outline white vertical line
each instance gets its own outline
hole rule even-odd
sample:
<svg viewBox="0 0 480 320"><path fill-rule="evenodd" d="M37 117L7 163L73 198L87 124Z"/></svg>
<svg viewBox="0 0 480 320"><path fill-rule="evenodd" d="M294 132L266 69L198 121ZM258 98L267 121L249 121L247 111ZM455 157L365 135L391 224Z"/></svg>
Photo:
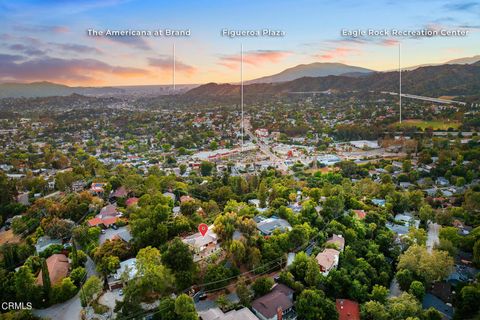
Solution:
<svg viewBox="0 0 480 320"><path fill-rule="evenodd" d="M177 90L176 89L176 56L176 52L175 43L173 43L173 70L172 77L173 87L173 91Z"/></svg>
<svg viewBox="0 0 480 320"><path fill-rule="evenodd" d="M401 65L401 45L399 41L398 63L399 73L399 123L403 122L402 121L402 84Z"/></svg>
<svg viewBox="0 0 480 320"><path fill-rule="evenodd" d="M244 92L243 73L243 44L241 44L241 63L240 67L241 85L241 136L242 134L241 145L242 151L243 153L244 141L244 96L243 98Z"/></svg>

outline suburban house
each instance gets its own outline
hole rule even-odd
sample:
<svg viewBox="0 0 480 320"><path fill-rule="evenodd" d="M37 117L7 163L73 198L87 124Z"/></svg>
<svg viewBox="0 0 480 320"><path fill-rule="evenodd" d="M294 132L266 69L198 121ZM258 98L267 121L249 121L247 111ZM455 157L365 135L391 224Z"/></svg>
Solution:
<svg viewBox="0 0 480 320"><path fill-rule="evenodd" d="M164 191L163 196L171 198L173 201L174 202L176 201L176 197L174 193L170 192L165 192Z"/></svg>
<svg viewBox="0 0 480 320"><path fill-rule="evenodd" d="M215 307L202 311L198 311L198 314L201 320L258 320L258 317L254 315L250 309L245 307L241 309L237 310L232 310L226 313L224 313L219 307Z"/></svg>
<svg viewBox="0 0 480 320"><path fill-rule="evenodd" d="M220 246L218 242L218 238L213 229L213 225L208 226L208 230L203 237L200 232L198 232L190 236L183 238L182 241L190 246L194 253L193 260L196 262L204 259L220 249Z"/></svg>
<svg viewBox="0 0 480 320"><path fill-rule="evenodd" d="M353 210L353 212L356 218L361 220L365 218L366 216L366 212L363 210Z"/></svg>
<svg viewBox="0 0 480 320"><path fill-rule="evenodd" d="M359 304L356 302L351 300L343 299L337 299L336 302L336 308L339 316L338 319L341 320L360 320L360 311Z"/></svg>
<svg viewBox="0 0 480 320"><path fill-rule="evenodd" d="M340 235L333 234L326 242L328 244L334 244L341 253L344 249L345 245L345 239Z"/></svg>
<svg viewBox="0 0 480 320"><path fill-rule="evenodd" d="M271 235L274 231L278 229L282 231L288 231L292 230L292 228L290 224L286 220L279 218L275 216L272 216L269 218L259 215L253 218L253 219L257 224L257 228L260 232L262 235L267 236Z"/></svg>
<svg viewBox="0 0 480 320"><path fill-rule="evenodd" d="M122 276L124 277L123 279L126 281L133 279L137 274L138 271L136 265L136 258L133 258L120 262L120 266L114 274L108 276L107 280L110 291L111 290L122 287L123 285L122 281Z"/></svg>
<svg viewBox="0 0 480 320"><path fill-rule="evenodd" d="M122 213L117 210L117 206L115 205L109 204L101 209L100 213L93 218L87 221L88 226L92 227L95 226L102 225L106 227L110 227L112 225L117 222L118 218L121 217Z"/></svg>
<svg viewBox="0 0 480 320"><path fill-rule="evenodd" d="M80 192L84 190L85 186L86 183L82 180L78 180L73 182L72 183L70 188L72 192Z"/></svg>
<svg viewBox="0 0 480 320"><path fill-rule="evenodd" d="M68 259L65 255L61 254L54 254L49 257L46 260L51 285L59 284L68 274L70 264ZM36 280L36 284L43 285L42 271L41 270Z"/></svg>
<svg viewBox="0 0 480 320"><path fill-rule="evenodd" d="M107 183L103 183L95 182L91 184L90 192L96 195L103 195L104 191L105 191L104 188L106 184Z"/></svg>
<svg viewBox="0 0 480 320"><path fill-rule="evenodd" d="M254 314L261 320L271 320L292 319L296 319L296 314L293 308L294 305L293 300L293 296L294 290L283 284L276 284L271 291L267 294L254 300L251 305Z"/></svg>
<svg viewBox="0 0 480 320"><path fill-rule="evenodd" d="M52 245L62 245L62 240L58 239L53 239L48 236L42 236L37 239L37 243L35 244L36 252L39 253L43 252L45 250Z"/></svg>
<svg viewBox="0 0 480 320"><path fill-rule="evenodd" d="M125 202L126 207L131 207L129 206L137 205L139 200L139 198L135 197L130 197L132 198L128 198Z"/></svg>
<svg viewBox="0 0 480 320"><path fill-rule="evenodd" d="M386 204L386 200L382 199L373 199L371 200L373 204L380 207L384 207Z"/></svg>
<svg viewBox="0 0 480 320"><path fill-rule="evenodd" d="M184 195L180 197L180 202L182 203L190 201L192 201L195 199L193 198L188 195Z"/></svg>
<svg viewBox="0 0 480 320"><path fill-rule="evenodd" d="M439 298L432 294L428 293L424 296L422 303L422 306L425 310L430 308L431 306L442 314L443 319L452 319L454 314L454 310L450 303L446 303Z"/></svg>
<svg viewBox="0 0 480 320"><path fill-rule="evenodd" d="M127 229L124 230L116 234L113 238L114 239L119 239L127 243L129 243L133 238L129 230Z"/></svg>
<svg viewBox="0 0 480 320"><path fill-rule="evenodd" d="M404 214L397 214L394 218L394 223L388 222L386 223L386 227L394 232L399 237L401 237L408 233L410 228L413 227L418 228L420 223L420 220L413 218L410 214L406 213Z"/></svg>
<svg viewBox="0 0 480 320"><path fill-rule="evenodd" d="M110 198L118 199L119 198L125 198L127 197L129 192L128 191L124 186L121 186L115 190L110 196Z"/></svg>
<svg viewBox="0 0 480 320"><path fill-rule="evenodd" d="M338 265L340 252L337 250L329 248L325 249L316 256L316 259L321 271L324 276L327 276L331 270L336 268Z"/></svg>

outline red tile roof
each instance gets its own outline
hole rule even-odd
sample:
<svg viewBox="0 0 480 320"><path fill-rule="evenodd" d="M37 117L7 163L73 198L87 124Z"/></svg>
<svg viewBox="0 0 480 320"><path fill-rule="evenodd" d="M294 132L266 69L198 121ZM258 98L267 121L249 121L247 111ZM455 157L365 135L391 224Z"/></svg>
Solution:
<svg viewBox="0 0 480 320"><path fill-rule="evenodd" d="M339 320L360 320L360 315L359 304L356 302L351 300L343 299L337 299L336 302L336 308L339 315Z"/></svg>
<svg viewBox="0 0 480 320"><path fill-rule="evenodd" d="M58 283L67 276L69 268L69 264L68 259L65 255L61 254L54 254L46 259L47 266L51 283L52 286ZM37 277L36 283L43 286L42 270Z"/></svg>
<svg viewBox="0 0 480 320"><path fill-rule="evenodd" d="M117 222L118 218L119 217L107 217L103 219L99 218L100 217L96 217L89 220L88 220L87 224L91 227L96 226L102 224L106 226L107 227Z"/></svg>
<svg viewBox="0 0 480 320"><path fill-rule="evenodd" d="M129 194L128 193L127 189L123 186L122 186L117 189L116 190L113 194L112 196L119 198L125 197Z"/></svg>
<svg viewBox="0 0 480 320"><path fill-rule="evenodd" d="M366 212L363 210L353 210L357 217L357 218L362 219L364 219L366 215Z"/></svg>
<svg viewBox="0 0 480 320"><path fill-rule="evenodd" d="M339 256L340 252L334 249L328 248L326 249L325 249L320 253L316 256L317 263L318 263L322 272L328 271L332 269L332 268L335 264Z"/></svg>
<svg viewBox="0 0 480 320"><path fill-rule="evenodd" d="M91 227L96 226L100 224L102 224L102 219L101 219L97 217L93 218L89 220L88 220L87 224Z"/></svg>
<svg viewBox="0 0 480 320"><path fill-rule="evenodd" d="M180 202L183 203L185 202L194 200L193 198L187 195L184 195L180 197Z"/></svg>
<svg viewBox="0 0 480 320"><path fill-rule="evenodd" d="M115 216L119 213L118 212L116 205L109 204L101 209L100 214L102 217L107 216Z"/></svg>
<svg viewBox="0 0 480 320"><path fill-rule="evenodd" d="M106 218L102 220L102 223L107 227L117 222L118 218L116 217L109 217L111 218Z"/></svg>
<svg viewBox="0 0 480 320"><path fill-rule="evenodd" d="M130 206L134 204L138 203L139 199L135 197L134 197L127 199L125 203L127 205L125 206Z"/></svg>

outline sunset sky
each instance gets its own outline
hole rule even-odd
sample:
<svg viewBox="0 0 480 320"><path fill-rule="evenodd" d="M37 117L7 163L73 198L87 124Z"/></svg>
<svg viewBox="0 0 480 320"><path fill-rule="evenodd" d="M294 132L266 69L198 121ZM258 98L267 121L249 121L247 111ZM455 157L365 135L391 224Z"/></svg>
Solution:
<svg viewBox="0 0 480 320"><path fill-rule="evenodd" d="M398 40L402 43L403 66L445 62L451 59L480 54L480 1L412 0L353 1L285 0L250 1L244 0L212 1L130 1L126 0L88 1L58 0L42 1L0 0L0 82L21 82L46 81L81 86L170 84L172 77L172 45L176 45L176 83L236 82L240 81L239 66L240 45L244 46L244 76L247 80L273 74L301 63L324 62L339 62L379 70L388 70L398 67ZM457 29L468 30L469 35L465 37L432 37L411 38L376 37L350 38L339 35L342 29ZM191 30L192 36L181 38L143 37L89 37L86 32L88 28L151 30L169 28ZM247 30L267 28L284 31L286 36L278 38L227 38L220 35L222 28Z"/></svg>

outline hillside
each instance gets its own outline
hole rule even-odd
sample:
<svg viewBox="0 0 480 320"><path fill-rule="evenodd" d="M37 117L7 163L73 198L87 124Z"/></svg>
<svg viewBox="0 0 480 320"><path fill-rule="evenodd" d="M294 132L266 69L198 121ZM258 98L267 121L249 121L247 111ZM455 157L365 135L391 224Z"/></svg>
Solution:
<svg viewBox="0 0 480 320"><path fill-rule="evenodd" d="M298 65L273 75L251 80L246 82L247 84L260 83L269 83L284 82L293 80L304 77L321 77L333 75L342 75L359 76L375 72L369 69L337 63L322 63L318 62L316 63Z"/></svg>
<svg viewBox="0 0 480 320"><path fill-rule="evenodd" d="M403 92L405 93L437 97L443 95L449 95L456 96L477 94L480 90L480 62L470 65L447 65L423 67L410 71L402 72L402 78ZM315 77L305 77L288 82L265 84L252 84L244 86L244 93L249 96L256 95L280 95L294 92L334 90L347 91L359 90L368 91L385 91L398 92L398 72L377 72L372 74L361 77L337 76ZM186 92L185 97L197 98L209 96L223 97L230 96L235 96L239 94L239 85L209 83Z"/></svg>
<svg viewBox="0 0 480 320"><path fill-rule="evenodd" d="M36 82L32 83L6 83L0 84L0 98L13 97L13 98L20 97L36 97L59 96L65 96L73 94L92 95L97 95L114 94L125 93L124 89L108 87L71 87L64 85L47 82Z"/></svg>

